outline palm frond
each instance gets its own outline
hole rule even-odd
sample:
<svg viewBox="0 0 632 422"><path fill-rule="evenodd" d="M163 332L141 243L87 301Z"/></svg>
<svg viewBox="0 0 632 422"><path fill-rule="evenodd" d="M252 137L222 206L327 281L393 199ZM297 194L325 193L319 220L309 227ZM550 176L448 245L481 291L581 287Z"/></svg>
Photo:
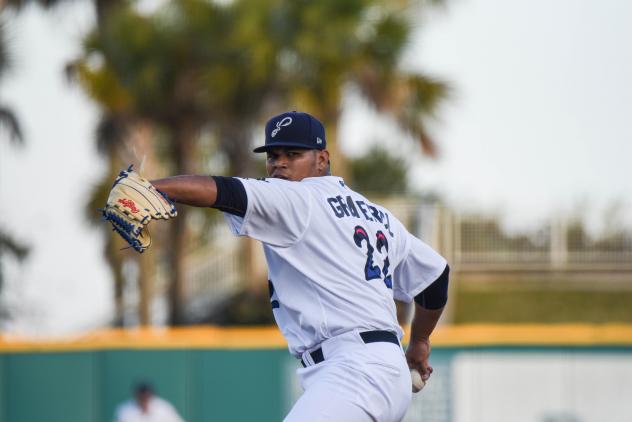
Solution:
<svg viewBox="0 0 632 422"><path fill-rule="evenodd" d="M1 229L0 230L0 256L6 251L12 255L19 260L26 258L29 252L29 247L17 241L10 235Z"/></svg>
<svg viewBox="0 0 632 422"><path fill-rule="evenodd" d="M435 117L437 108L441 101L449 97L450 91L449 86L441 80L422 74L408 74L395 71L387 72L382 72L371 66L366 66L357 73L356 83L365 99L378 111L393 116L402 130L418 139L423 152L432 157L436 157L438 152L436 144L426 130L426 122L431 118Z"/></svg>
<svg viewBox="0 0 632 422"><path fill-rule="evenodd" d="M449 96L449 88L446 83L437 79L427 76L418 74L405 77L403 82L405 89L404 101L391 111L398 123L401 129L408 132L414 137L418 139L423 152L429 156L435 158L438 156L438 149L436 144L427 131L426 124L429 119L435 117L438 105L442 99L443 100Z"/></svg>
<svg viewBox="0 0 632 422"><path fill-rule="evenodd" d="M6 23L4 19L0 19L0 78L8 68L10 64L10 60L7 43L6 36L6 31L5 27Z"/></svg>
<svg viewBox="0 0 632 422"><path fill-rule="evenodd" d="M0 126L3 126L8 132L11 140L14 144L18 145L22 145L24 141L23 133L19 123L13 111L12 111L6 107L0 106Z"/></svg>

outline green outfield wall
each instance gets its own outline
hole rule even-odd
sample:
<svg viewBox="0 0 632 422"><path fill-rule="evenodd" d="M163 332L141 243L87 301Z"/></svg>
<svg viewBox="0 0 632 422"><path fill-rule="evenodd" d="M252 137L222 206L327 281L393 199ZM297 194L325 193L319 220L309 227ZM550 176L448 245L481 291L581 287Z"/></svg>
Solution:
<svg viewBox="0 0 632 422"><path fill-rule="evenodd" d="M298 361L291 357L273 330L233 331L188 330L185 335L168 332L139 336L122 333L94 336L75 341L27 342L10 340L0 341L0 422L112 422L116 405L131 397L131 385L140 380L151 380L159 395L170 401L188 422L225 421L281 421L301 391L295 376ZM404 422L494 421L498 420L527 421L627 421L632 411L632 402L628 399L632 384L632 327L622 326L604 337L604 332L613 327L555 327L565 336L551 337L551 327L533 327L520 334L525 327L487 327L474 327L449 334L438 332L432 358L435 370L431 381L421 394L415 395ZM540 331L540 340L535 333L527 335L530 330Z"/></svg>
<svg viewBox="0 0 632 422"><path fill-rule="evenodd" d="M56 422L100 422L111 421L117 404L130 397L131 386L139 380L151 380L159 395L169 400L188 421L279 421L285 410L284 395L285 388L284 379L288 355L287 350L109 350L105 351L13 353L0 355L0 375L2 387L0 391L0 422L33 422L37 421Z"/></svg>

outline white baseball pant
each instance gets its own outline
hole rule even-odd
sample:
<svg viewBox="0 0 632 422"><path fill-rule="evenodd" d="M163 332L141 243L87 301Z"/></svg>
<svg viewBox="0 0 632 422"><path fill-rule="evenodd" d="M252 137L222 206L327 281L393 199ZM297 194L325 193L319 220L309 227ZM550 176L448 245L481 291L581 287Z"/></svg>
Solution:
<svg viewBox="0 0 632 422"><path fill-rule="evenodd" d="M304 368L298 368L297 373L304 391L287 416L285 422L325 421L330 422L362 422L366 421L391 422L399 421L404 417L411 400L411 376L401 346L387 342L364 343L358 329L326 340L321 345L324 362L314 364L308 351L303 354L303 360L308 365Z"/></svg>

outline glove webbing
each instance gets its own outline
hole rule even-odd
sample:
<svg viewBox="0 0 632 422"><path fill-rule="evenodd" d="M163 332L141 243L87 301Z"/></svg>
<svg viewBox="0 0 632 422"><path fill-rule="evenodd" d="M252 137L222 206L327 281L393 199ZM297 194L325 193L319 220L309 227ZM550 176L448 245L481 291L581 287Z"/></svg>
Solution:
<svg viewBox="0 0 632 422"><path fill-rule="evenodd" d="M112 222L113 231L115 231L125 239L134 249L142 254L149 245L143 247L143 245L137 237L144 227L135 227L135 226L114 213L106 213L104 209L103 214L104 220Z"/></svg>

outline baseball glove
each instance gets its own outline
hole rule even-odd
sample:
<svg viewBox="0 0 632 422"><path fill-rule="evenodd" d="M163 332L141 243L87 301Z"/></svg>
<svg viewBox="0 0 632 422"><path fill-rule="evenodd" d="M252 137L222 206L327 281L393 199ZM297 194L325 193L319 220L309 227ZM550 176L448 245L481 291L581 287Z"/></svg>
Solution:
<svg viewBox="0 0 632 422"><path fill-rule="evenodd" d="M177 216L177 211L173 202L163 193L158 190L148 181L135 172L131 164L128 169L120 172L113 184L105 207L102 211L104 219L112 224L113 229L139 253L143 252L151 245L151 238L147 226L152 219L167 219Z"/></svg>

